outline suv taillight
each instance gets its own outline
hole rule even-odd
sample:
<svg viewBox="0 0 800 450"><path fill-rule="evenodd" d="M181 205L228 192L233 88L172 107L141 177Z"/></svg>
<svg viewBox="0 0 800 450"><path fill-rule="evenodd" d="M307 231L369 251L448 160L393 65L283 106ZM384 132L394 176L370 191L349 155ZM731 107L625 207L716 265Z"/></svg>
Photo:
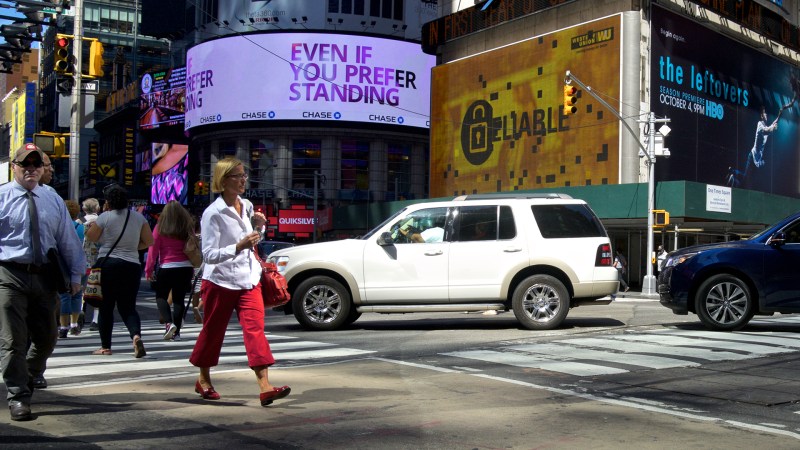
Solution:
<svg viewBox="0 0 800 450"><path fill-rule="evenodd" d="M612 266L613 259L610 244L602 244L598 246L595 265L600 267L607 266Z"/></svg>

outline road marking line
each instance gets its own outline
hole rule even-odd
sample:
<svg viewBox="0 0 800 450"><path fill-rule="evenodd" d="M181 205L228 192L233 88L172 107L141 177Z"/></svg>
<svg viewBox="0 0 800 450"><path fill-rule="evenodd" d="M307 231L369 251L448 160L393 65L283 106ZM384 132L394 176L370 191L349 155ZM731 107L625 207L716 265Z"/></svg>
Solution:
<svg viewBox="0 0 800 450"><path fill-rule="evenodd" d="M565 389L539 385L492 375L482 374L469 374L469 375L522 386L538 389L569 396L577 397L592 401L596 401L640 410L675 416L688 419L725 424L749 430L753 430L780 435L800 440L800 433L793 432L761 425L723 419L716 417L705 416L648 405L634 402L623 397L617 399L605 398L592 394L577 392Z"/></svg>

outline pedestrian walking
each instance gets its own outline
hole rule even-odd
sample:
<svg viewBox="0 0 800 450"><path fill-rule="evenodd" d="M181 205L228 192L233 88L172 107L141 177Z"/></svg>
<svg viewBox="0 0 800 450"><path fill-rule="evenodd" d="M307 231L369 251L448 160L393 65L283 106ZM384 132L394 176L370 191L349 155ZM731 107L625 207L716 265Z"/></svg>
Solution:
<svg viewBox="0 0 800 450"><path fill-rule="evenodd" d="M630 290L629 286L625 280L625 276L627 271L627 261L623 254L617 249L615 256L613 264L614 268L616 268L618 272L618 277L621 289L624 293Z"/></svg>
<svg viewBox="0 0 800 450"><path fill-rule="evenodd" d="M253 230L250 220L253 214L253 204L239 196L244 193L248 178L243 163L236 158L228 157L219 161L214 168L212 183L213 193L222 193L203 213L201 221L201 236L203 259L205 263L201 290L204 302L204 323L190 358L190 362L201 370L194 390L207 400L218 400L220 396L211 383L210 368L218 364L221 349L231 314L235 310L242 329L244 344L249 366L255 373L260 389L260 404L267 407L275 400L286 397L290 392L290 386L274 387L268 379L268 369L275 361L264 332L264 308L260 285L261 267L255 256L254 247L259 240L259 233Z"/></svg>
<svg viewBox="0 0 800 450"><path fill-rule="evenodd" d="M73 294L67 293L62 293L60 297L60 315L59 338L67 338L67 334L74 335L79 335L81 331L78 323L80 314L82 307L83 291L82 289L77 293ZM72 224L82 246L84 239L84 226L78 219L80 208L79 204L73 200L66 200L65 204L72 220ZM85 271L81 279L81 285L85 287L86 279Z"/></svg>
<svg viewBox="0 0 800 450"><path fill-rule="evenodd" d="M85 232L86 239L100 244L98 264L102 264L102 274L101 283L103 300L100 306L99 329L101 348L93 352L94 355L112 355L111 341L114 322L114 308L116 307L129 332L134 348L134 356L139 359L147 354L141 338L141 321L136 308L136 298L138 294L142 270L139 260L138 250L148 248L153 242L152 232L144 216L129 209L127 191L119 185L109 185L103 191L106 202L105 210Z"/></svg>
<svg viewBox="0 0 800 450"><path fill-rule="evenodd" d="M662 244L658 246L657 257L657 274L660 274L666 261L667 256L667 252L664 248Z"/></svg>
<svg viewBox="0 0 800 450"><path fill-rule="evenodd" d="M154 243L148 250L145 268L145 275L148 280L153 280L156 276L158 281L156 288L156 301L160 314L166 319L164 340L180 340L180 332L185 311L185 299L187 292L190 288L194 269L192 264L184 251L188 240L194 238L194 226L192 216L179 202L174 200L167 203L159 217L153 232ZM159 267L157 275L153 272L157 262ZM167 300L170 293L172 298L171 307Z"/></svg>
<svg viewBox="0 0 800 450"><path fill-rule="evenodd" d="M33 392L33 375L44 373L48 358L54 349L57 338L56 306L57 292L55 268L48 264L47 254L50 249L56 249L66 264L71 282L69 292L73 294L80 291L84 257L81 246L63 201L56 193L39 185L44 169L45 154L35 145L29 142L17 150L12 161L13 180L0 187L0 264L0 368L6 388L11 420L17 421L34 419L30 405Z"/></svg>
<svg viewBox="0 0 800 450"><path fill-rule="evenodd" d="M99 201L95 198L88 198L82 202L82 209L84 213L84 232L93 223L97 220L100 209ZM83 248L86 255L86 274L88 275L89 269L94 266L98 258L99 246L97 243L84 238ZM91 316L91 321L89 327L89 331L98 331L99 309L84 303L83 308L86 317Z"/></svg>

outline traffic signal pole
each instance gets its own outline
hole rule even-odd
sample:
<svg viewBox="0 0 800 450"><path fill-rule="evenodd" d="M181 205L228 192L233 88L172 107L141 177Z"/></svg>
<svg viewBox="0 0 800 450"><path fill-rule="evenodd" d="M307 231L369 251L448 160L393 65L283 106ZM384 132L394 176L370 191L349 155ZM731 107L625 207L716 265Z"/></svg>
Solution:
<svg viewBox="0 0 800 450"><path fill-rule="evenodd" d="M655 150L655 124L671 122L669 118L656 119L653 112L649 112L647 121L637 121L648 123L648 145L646 149L640 139L639 134L635 132L617 110L610 105L598 95L588 86L575 77L571 72L566 70L565 84L569 85L572 81L577 84L616 116L626 128L635 138L640 147L639 155L647 157L648 177L647 243L647 251L645 259L646 273L642 282L642 295L656 295L656 279L653 272L654 239L653 232L654 218L653 212L655 208L654 202L655 166L656 159Z"/></svg>
<svg viewBox="0 0 800 450"><path fill-rule="evenodd" d="M73 53L75 60L74 81L71 98L70 125L69 181L69 198L75 201L79 201L80 193L80 138L81 116L83 115L81 86L82 82L82 40L83 36L82 23L82 4L83 0L73 0L72 7L74 10L74 28Z"/></svg>

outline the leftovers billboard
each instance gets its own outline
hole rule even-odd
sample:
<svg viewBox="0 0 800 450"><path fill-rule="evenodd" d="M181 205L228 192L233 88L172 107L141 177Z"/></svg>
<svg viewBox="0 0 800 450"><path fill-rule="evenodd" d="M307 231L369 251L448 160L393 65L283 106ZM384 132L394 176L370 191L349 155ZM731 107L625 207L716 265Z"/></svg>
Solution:
<svg viewBox="0 0 800 450"><path fill-rule="evenodd" d="M670 159L659 159L656 174L657 180L687 180L710 184L750 189L800 198L800 159L798 125L800 82L798 70L788 63L737 42L690 20L661 8L654 7L652 21L651 104L656 116L669 117L671 132L664 143L671 153Z"/></svg>

